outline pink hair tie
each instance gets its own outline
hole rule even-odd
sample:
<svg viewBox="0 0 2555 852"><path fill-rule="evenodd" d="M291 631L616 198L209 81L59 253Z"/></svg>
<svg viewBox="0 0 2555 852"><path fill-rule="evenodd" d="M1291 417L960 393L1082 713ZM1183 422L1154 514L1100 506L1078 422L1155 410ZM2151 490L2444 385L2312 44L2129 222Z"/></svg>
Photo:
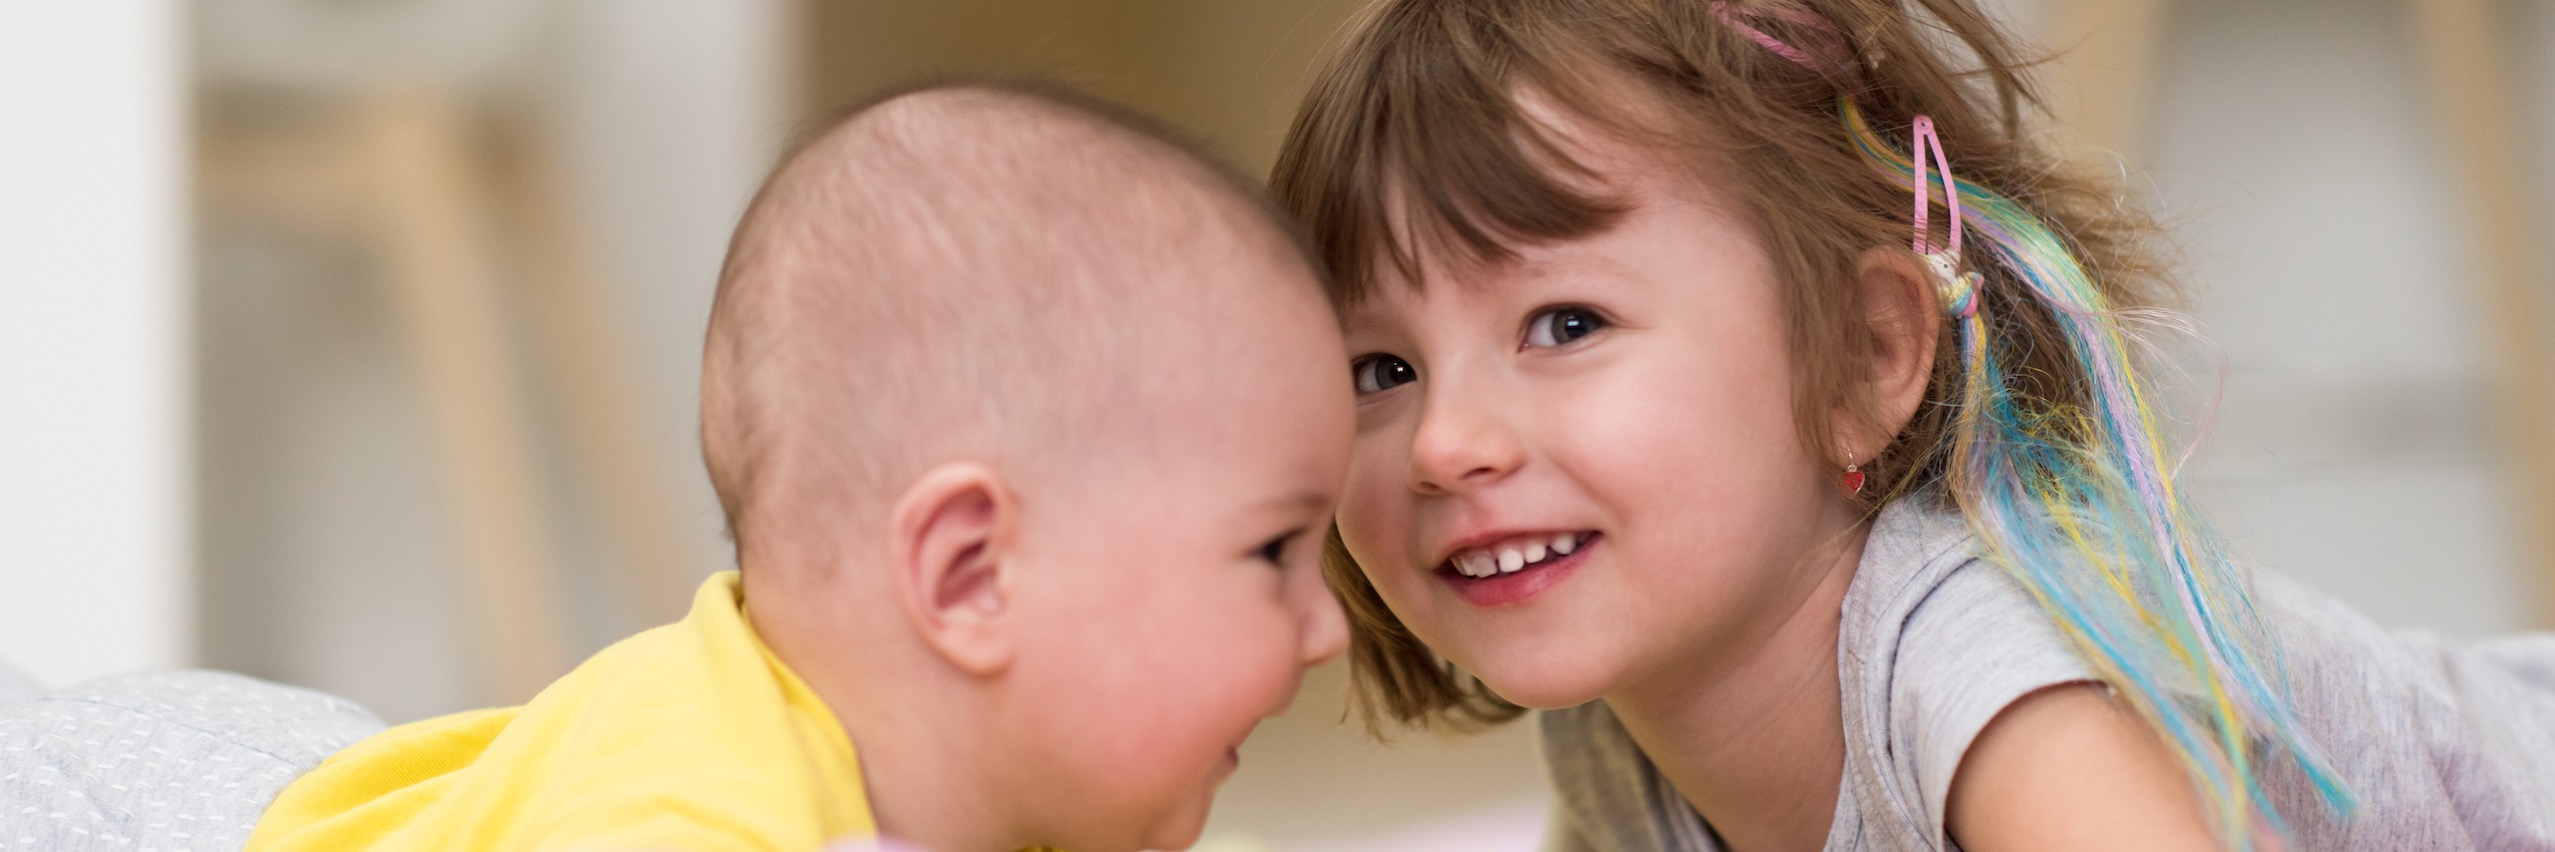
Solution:
<svg viewBox="0 0 2555 852"><path fill-rule="evenodd" d="M1724 0L1714 0L1707 7L1720 22L1776 55L1833 81L1842 78L1849 54L1838 31L1824 19L1812 13L1790 8L1732 11ZM1777 38L1747 23L1749 17L1782 19L1817 35L1818 43L1811 46L1827 55L1818 56Z"/></svg>

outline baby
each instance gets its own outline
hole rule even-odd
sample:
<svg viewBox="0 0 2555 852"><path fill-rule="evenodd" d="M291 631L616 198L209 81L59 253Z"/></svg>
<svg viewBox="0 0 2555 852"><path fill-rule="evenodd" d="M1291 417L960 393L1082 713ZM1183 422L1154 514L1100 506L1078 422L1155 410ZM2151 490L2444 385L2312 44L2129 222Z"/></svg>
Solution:
<svg viewBox="0 0 2555 852"><path fill-rule="evenodd" d="M704 454L737 546L740 568L707 581L686 618L608 647L521 707L476 711L395 728L339 753L283 791L261 819L250 848L799 848L882 835L950 852L1051 845L1089 852L1190 846L1247 733L1290 701L1302 669L1342 650L1346 627L1319 574L1321 533L1345 470L1354 414L1342 347L1311 262L1254 188L1116 108L1030 87L976 84L908 91L857 110L787 159L768 180L735 233L710 319L702 385Z"/></svg>

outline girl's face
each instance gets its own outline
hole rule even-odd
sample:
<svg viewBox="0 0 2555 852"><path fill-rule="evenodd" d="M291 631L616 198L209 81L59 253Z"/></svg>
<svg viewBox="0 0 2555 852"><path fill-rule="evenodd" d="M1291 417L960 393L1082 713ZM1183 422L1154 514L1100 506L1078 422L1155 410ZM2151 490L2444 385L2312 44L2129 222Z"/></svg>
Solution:
<svg viewBox="0 0 2555 852"><path fill-rule="evenodd" d="M1423 255L1424 288L1386 279L1343 319L1359 393L1357 439L1337 523L1346 545L1386 603L1426 644L1509 700L1535 708L1565 707L1640 686L1669 671L1706 675L1736 664L1806 600L1821 574L1804 556L1852 527L1857 511L1833 489L1839 468L1799 438L1785 307L1766 252L1745 219L1688 168L1567 121L1552 121L1561 139L1632 207L1612 228L1588 237L1522 248L1506 262L1449 264Z"/></svg>

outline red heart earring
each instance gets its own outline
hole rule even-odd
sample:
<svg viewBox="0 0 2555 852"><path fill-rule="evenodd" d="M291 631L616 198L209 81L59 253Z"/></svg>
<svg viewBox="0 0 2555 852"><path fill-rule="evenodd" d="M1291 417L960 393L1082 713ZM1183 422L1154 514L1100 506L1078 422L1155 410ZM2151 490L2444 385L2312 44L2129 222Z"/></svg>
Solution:
<svg viewBox="0 0 2555 852"><path fill-rule="evenodd" d="M1841 491L1849 497L1859 495L1866 485L1866 476L1853 460L1854 455L1849 447L1847 451L1848 462L1837 483Z"/></svg>

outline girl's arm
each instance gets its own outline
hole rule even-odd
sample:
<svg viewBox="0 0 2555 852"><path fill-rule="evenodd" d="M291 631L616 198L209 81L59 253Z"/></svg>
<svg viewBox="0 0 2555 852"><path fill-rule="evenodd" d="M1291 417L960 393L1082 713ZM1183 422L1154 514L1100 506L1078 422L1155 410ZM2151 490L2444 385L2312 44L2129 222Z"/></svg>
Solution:
<svg viewBox="0 0 2555 852"><path fill-rule="evenodd" d="M2219 848L2193 787L2161 738L2136 714L2115 704L2099 684L2075 683L2040 690L2009 705L1981 732L1962 759L1948 794L1946 828L1958 845L1969 852L2058 849L2211 850Z"/></svg>

